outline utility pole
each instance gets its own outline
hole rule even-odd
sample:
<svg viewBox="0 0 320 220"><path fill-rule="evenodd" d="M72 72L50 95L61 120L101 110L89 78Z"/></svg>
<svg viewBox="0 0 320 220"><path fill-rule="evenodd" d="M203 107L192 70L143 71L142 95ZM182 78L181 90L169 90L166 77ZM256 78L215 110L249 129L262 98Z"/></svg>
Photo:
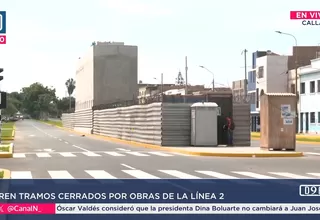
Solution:
<svg viewBox="0 0 320 220"><path fill-rule="evenodd" d="M2 116L1 107L0 109L0 145L2 142L2 138L1 140L2 134ZM2 98L1 89L0 91L0 104L2 107L3 103L1 103L5 100L2 100ZM3 68L0 68L0 72L1 74L4 70ZM0 81L4 80L3 79L3 76L0 76Z"/></svg>
<svg viewBox="0 0 320 220"><path fill-rule="evenodd" d="M163 91L164 93L163 88L163 84L164 86L163 79L163 73L161 73L161 96L163 96Z"/></svg>
<svg viewBox="0 0 320 220"><path fill-rule="evenodd" d="M245 80L244 93L245 101L247 98L247 88L248 84L247 77L247 55L246 57L247 53L247 52L246 48L243 52L244 56L244 63L245 67L244 65L245 75Z"/></svg>
<svg viewBox="0 0 320 220"><path fill-rule="evenodd" d="M186 96L188 93L188 70L187 59L187 55L185 58L185 80L186 78L185 83L185 97L184 102L186 102Z"/></svg>

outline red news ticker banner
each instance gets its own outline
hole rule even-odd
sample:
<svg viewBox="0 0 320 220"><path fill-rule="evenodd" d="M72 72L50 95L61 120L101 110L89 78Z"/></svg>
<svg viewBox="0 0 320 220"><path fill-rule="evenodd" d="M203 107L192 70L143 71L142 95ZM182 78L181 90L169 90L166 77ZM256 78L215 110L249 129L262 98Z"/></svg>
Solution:
<svg viewBox="0 0 320 220"><path fill-rule="evenodd" d="M55 214L56 210L56 205L54 204L0 204L0 215L11 215L9 214L18 215L26 215L30 214L34 215L49 214Z"/></svg>
<svg viewBox="0 0 320 220"><path fill-rule="evenodd" d="M0 44L6 44L6 35L0 35Z"/></svg>
<svg viewBox="0 0 320 220"><path fill-rule="evenodd" d="M290 11L290 19L293 20L320 20L320 11Z"/></svg>

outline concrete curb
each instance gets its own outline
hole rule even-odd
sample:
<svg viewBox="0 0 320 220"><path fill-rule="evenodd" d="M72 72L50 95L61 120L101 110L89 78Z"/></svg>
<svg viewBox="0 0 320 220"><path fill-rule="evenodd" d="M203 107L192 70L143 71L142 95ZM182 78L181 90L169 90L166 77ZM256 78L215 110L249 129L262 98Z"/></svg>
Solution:
<svg viewBox="0 0 320 220"><path fill-rule="evenodd" d="M4 174L3 179L11 179L11 171L6 169L1 169L0 167L0 171L4 171Z"/></svg>
<svg viewBox="0 0 320 220"><path fill-rule="evenodd" d="M14 145L15 144L11 143L9 148L9 152L0 152L0 158L12 158L13 156L14 149Z"/></svg>
<svg viewBox="0 0 320 220"><path fill-rule="evenodd" d="M179 153L188 155L201 156L222 157L263 157L267 158L274 157L302 157L303 153L302 152L298 152L278 153L280 152L274 153L241 153L243 152L235 153L225 153L221 152L217 153L213 152L195 152L167 147L156 145L137 142L118 139L99 135L83 133L66 128L57 126L54 127L56 127L73 133L94 137L100 139L117 143L127 144L133 146L138 147L142 147L150 149L165 151L170 152ZM50 124L44 123L51 126L53 126Z"/></svg>
<svg viewBox="0 0 320 220"><path fill-rule="evenodd" d="M320 142L305 141L301 141L297 140L296 143L303 144L317 145L320 146ZM260 140L260 137L255 136L251 136L251 140Z"/></svg>

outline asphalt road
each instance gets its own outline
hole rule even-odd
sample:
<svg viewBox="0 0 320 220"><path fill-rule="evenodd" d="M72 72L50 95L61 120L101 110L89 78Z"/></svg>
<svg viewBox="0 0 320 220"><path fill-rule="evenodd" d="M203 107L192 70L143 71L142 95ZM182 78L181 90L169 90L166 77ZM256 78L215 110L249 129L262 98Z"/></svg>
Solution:
<svg viewBox="0 0 320 220"><path fill-rule="evenodd" d="M208 157L181 155L167 152L155 151L150 149L135 147L128 145L109 142L96 138L78 135L52 126L29 120L16 122L15 154L13 159L0 159L0 167L11 170L13 179L50 178L55 179L92 178L99 179L104 178L109 179L132 178L145 179L182 178L186 179L201 178L217 178L221 179L232 178L251 178L255 179L268 178L320 178L320 172L319 168L320 160L320 146L312 145L299 145L297 149L308 152L314 153L302 158L230 158ZM256 141L253 141L253 146L260 143Z"/></svg>

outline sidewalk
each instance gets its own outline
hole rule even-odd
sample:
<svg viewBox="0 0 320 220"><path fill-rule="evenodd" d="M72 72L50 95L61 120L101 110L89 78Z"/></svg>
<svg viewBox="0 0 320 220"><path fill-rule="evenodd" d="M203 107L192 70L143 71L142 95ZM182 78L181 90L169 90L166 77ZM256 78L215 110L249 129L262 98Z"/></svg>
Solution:
<svg viewBox="0 0 320 220"><path fill-rule="evenodd" d="M184 154L194 155L201 156L206 156L227 157L302 157L304 153L300 152L284 151L273 151L263 150L259 148L261 147L251 147L247 146L249 147L164 147L166 151L176 152Z"/></svg>

